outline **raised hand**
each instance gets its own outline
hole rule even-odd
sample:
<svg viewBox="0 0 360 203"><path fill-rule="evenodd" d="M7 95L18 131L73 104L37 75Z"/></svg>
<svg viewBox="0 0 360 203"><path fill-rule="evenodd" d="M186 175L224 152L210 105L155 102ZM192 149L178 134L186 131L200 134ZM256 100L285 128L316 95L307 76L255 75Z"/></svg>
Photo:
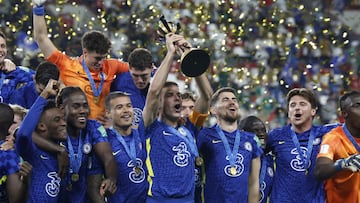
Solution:
<svg viewBox="0 0 360 203"><path fill-rule="evenodd" d="M57 95L59 91L59 87L60 85L59 81L52 79L51 78L48 82L47 86L45 88L41 93L40 95L45 98L47 99L47 98L51 96L55 96Z"/></svg>
<svg viewBox="0 0 360 203"><path fill-rule="evenodd" d="M356 155L351 155L350 157L342 159L337 160L334 165L338 170L347 169L352 171L353 172L359 172L360 170L360 154L354 154Z"/></svg>
<svg viewBox="0 0 360 203"><path fill-rule="evenodd" d="M16 70L16 65L9 59L4 59L4 64L2 68L0 69L6 72L11 72L15 70Z"/></svg>

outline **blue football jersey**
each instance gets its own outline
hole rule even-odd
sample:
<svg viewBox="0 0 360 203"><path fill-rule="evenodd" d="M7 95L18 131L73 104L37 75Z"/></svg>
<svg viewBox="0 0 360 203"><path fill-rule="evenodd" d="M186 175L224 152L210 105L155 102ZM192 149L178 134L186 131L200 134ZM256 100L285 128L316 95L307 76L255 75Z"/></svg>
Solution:
<svg viewBox="0 0 360 203"><path fill-rule="evenodd" d="M235 159L235 165L231 166L229 162L229 158L225 149L224 144L217 132L216 125L209 128L205 128L200 131L197 140L198 148L203 156L205 167L205 175L204 196L205 202L227 202L231 203L236 202L248 202L248 178L250 174L252 160L258 157L262 154L262 150L257 144L254 134L243 131L240 131L240 142ZM227 139L231 149L233 148L237 131L231 132L222 131ZM231 174L231 168L234 167L235 171Z"/></svg>
<svg viewBox="0 0 360 203"><path fill-rule="evenodd" d="M117 163L118 168L117 189L116 193L108 197L108 203L115 203L120 202L137 203L146 202L147 192L148 188L147 175L147 171L145 163L146 157L146 152L144 142L144 135L140 135L138 134L134 136L134 131L138 130L134 129L133 128L133 133L127 136L123 136L123 138L129 148L133 139L135 144L136 156L136 163L134 164L132 160L127 153L125 148L122 144L118 139L116 134L113 129L107 129L109 142L111 143L112 148L112 152Z"/></svg>
<svg viewBox="0 0 360 203"><path fill-rule="evenodd" d="M177 131L186 127L183 126L176 129L160 121L156 120L146 129L147 137L146 143L147 159L146 163L149 174L148 178L149 186L148 196L157 199L162 199L160 198L169 199L174 198L178 199L182 198L194 200L195 176L194 170L195 168L195 158L191 146L182 137L177 135ZM189 139L194 139L194 131L189 120L186 128L189 132Z"/></svg>
<svg viewBox="0 0 360 203"><path fill-rule="evenodd" d="M82 147L80 147L82 155L81 165L78 172L79 178L77 181L73 181L71 177L72 173L70 168L69 172L64 181L62 181L59 202L77 202L79 203L87 201L86 196L86 179L87 175L92 163L91 159L94 155L93 148L93 146L100 142L108 142L107 135L105 128L98 122L94 120L88 119L86 127L81 134L81 139ZM74 137L68 136L71 141L72 147L74 151L74 155L78 156L79 152L78 150L80 141L78 137ZM69 152L69 147L67 143L65 145Z"/></svg>
<svg viewBox="0 0 360 203"><path fill-rule="evenodd" d="M6 184L7 176L19 171L19 167L20 159L18 155L15 150L0 150L0 199L0 203L6 203L8 202L8 198L6 190ZM4 143L4 141L0 141L0 145Z"/></svg>
<svg viewBox="0 0 360 203"><path fill-rule="evenodd" d="M275 203L280 202L324 202L325 194L324 195L323 183L316 180L313 174L316 161L323 135L336 126L337 125L323 126L314 126L309 130L305 132L296 134L300 147L302 155L299 154L296 146L293 141L291 133L292 133L291 124L284 127L275 129L270 132L267 141L267 151L272 151L275 157L275 161L276 167L272 191L270 201ZM314 133L314 139L311 146L312 150L308 153L308 144L311 131ZM302 157L304 157L309 160L307 166L305 166ZM307 158L307 154L311 154L309 158Z"/></svg>
<svg viewBox="0 0 360 203"><path fill-rule="evenodd" d="M27 201L32 203L43 202L55 203L58 201L58 197L60 189L60 184L61 180L57 173L58 169L58 164L56 155L47 152L40 149L33 143L32 138L32 134L36 127L42 113L43 109L47 102L48 101L40 96L35 102L24 119L22 124L19 129L17 133L16 142L16 148L23 159L31 164L33 168L32 169L29 196Z"/></svg>
<svg viewBox="0 0 360 203"><path fill-rule="evenodd" d="M34 70L28 69L21 67L17 67L14 71L7 73L0 71L0 102L7 103L9 103L11 95L13 94L16 89L25 84L29 82L33 81Z"/></svg>
<svg viewBox="0 0 360 203"><path fill-rule="evenodd" d="M36 90L35 87L35 83L34 81L30 81L23 86L18 89L16 89L14 93L10 96L10 100L9 103L13 104L17 104L27 109L29 109L35 101L39 95Z"/></svg>

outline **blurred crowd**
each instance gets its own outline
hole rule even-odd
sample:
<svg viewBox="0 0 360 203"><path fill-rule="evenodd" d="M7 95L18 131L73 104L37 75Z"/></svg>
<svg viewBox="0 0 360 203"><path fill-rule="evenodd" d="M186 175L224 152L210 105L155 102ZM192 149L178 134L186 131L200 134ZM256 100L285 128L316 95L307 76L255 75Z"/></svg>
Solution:
<svg viewBox="0 0 360 203"><path fill-rule="evenodd" d="M224 86L234 87L240 94L241 107L244 117L250 114L258 116L268 124L269 128L283 126L287 121L285 95L291 87L306 87L315 90L319 99L320 107L316 121L323 124L338 121L337 101L340 94L360 87L359 72L359 47L358 34L345 24L344 15L348 9L358 9L359 1L340 0L291 1L283 0L235 0L231 1L219 0L185 0L180 2L172 0L149 0L145 1L119 0L84 0L80 1L52 0L46 5L47 19L56 18L48 21L49 33L55 45L70 55L77 56L81 54L80 38L84 32L93 29L104 31L114 43L110 56L126 61L129 53L136 47L145 47L153 53L155 65L159 65L164 55L165 46L157 35L160 16L164 15L167 20L181 25L181 32L195 47L207 50L212 58L208 76L214 89ZM18 0L10 1L0 0L0 29L7 34L9 50L14 63L32 68L36 67L41 60L41 54L32 38L32 11L27 0ZM179 62L173 65L173 78L181 82L183 90L193 91L193 81L180 73Z"/></svg>

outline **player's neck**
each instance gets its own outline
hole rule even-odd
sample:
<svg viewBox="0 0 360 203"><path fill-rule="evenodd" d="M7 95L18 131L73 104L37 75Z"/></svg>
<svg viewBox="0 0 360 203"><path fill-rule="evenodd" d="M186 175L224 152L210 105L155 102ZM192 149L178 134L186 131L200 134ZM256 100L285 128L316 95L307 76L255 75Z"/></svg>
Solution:
<svg viewBox="0 0 360 203"><path fill-rule="evenodd" d="M67 130L67 132L69 136L73 137L77 137L80 136L81 131L82 130L74 127L69 127L68 125Z"/></svg>
<svg viewBox="0 0 360 203"><path fill-rule="evenodd" d="M178 125L178 121L177 123L178 120L172 120L167 118L163 116L160 118L160 120L168 125L174 127L175 129Z"/></svg>
<svg viewBox="0 0 360 203"><path fill-rule="evenodd" d="M356 129L358 128L354 127L350 124L345 121L345 123L346 127L352 136L356 138L360 138L360 132Z"/></svg>
<svg viewBox="0 0 360 203"><path fill-rule="evenodd" d="M119 134L123 136L127 136L131 134L131 129L132 131L131 125L129 126L118 126L114 125L113 127Z"/></svg>
<svg viewBox="0 0 360 203"><path fill-rule="evenodd" d="M228 132L232 132L238 129L238 125L237 121L232 122L221 119L218 119L218 124L222 130L224 130Z"/></svg>
<svg viewBox="0 0 360 203"><path fill-rule="evenodd" d="M303 123L305 124L297 125L292 124L292 129L297 133L302 133L307 131L311 129L312 125L312 123Z"/></svg>

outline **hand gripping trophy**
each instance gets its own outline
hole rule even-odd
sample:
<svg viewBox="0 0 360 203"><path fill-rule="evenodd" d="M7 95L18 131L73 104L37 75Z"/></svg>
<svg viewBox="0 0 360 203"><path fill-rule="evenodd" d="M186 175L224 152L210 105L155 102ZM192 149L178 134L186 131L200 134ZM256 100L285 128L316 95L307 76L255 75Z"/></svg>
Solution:
<svg viewBox="0 0 360 203"><path fill-rule="evenodd" d="M195 77L199 76L206 71L210 63L210 57L208 53L204 50L200 49L187 47L183 47L183 52L181 56L180 63L181 72L185 75L189 77ZM161 16L159 24L159 27L157 31L158 34L161 39L165 38L166 34L171 32L177 34L179 34L178 33L180 29L180 23L174 24L170 22L167 22L164 16Z"/></svg>

